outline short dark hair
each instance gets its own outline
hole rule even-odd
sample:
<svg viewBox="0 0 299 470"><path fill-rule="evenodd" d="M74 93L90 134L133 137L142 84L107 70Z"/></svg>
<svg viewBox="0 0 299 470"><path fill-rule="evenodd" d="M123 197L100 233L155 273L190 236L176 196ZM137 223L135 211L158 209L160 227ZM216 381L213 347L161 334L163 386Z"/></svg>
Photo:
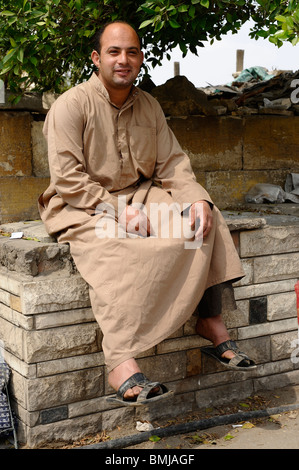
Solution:
<svg viewBox="0 0 299 470"><path fill-rule="evenodd" d="M93 37L93 49L97 51L100 55L101 49L101 39L103 34L106 29L106 28L112 24L124 24L130 26L135 32L138 38L140 45L140 50L142 47L142 42L141 38L133 26L129 23L125 21L121 20L114 20L103 25L100 29L96 31L95 35Z"/></svg>

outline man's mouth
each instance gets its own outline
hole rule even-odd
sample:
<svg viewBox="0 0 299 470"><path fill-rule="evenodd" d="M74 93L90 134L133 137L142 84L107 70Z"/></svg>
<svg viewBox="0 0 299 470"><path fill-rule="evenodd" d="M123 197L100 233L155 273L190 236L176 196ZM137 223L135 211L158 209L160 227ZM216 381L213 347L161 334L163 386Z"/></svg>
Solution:
<svg viewBox="0 0 299 470"><path fill-rule="evenodd" d="M129 69L116 69L115 72L116 73L121 76L125 76L129 74L132 71Z"/></svg>

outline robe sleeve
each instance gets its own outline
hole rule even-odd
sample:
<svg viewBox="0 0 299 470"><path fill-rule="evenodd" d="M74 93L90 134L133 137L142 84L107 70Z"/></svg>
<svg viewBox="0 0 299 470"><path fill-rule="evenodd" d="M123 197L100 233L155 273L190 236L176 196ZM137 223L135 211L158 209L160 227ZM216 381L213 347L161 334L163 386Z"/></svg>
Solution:
<svg viewBox="0 0 299 470"><path fill-rule="evenodd" d="M101 202L112 205L116 215L118 208L118 198L112 195L98 182L92 180L86 169L86 165L84 157L83 141L84 123L85 120L83 111L77 100L60 97L53 105L47 116L44 127L44 134L48 142L48 154L51 180L57 193L65 203L75 208L85 210L93 213Z"/></svg>
<svg viewBox="0 0 299 470"><path fill-rule="evenodd" d="M158 106L157 129L157 160L153 180L160 183L164 189L170 193L175 202L179 204L182 210L188 205L200 200L206 200L213 207L213 203L208 193L197 181L191 166L189 157L184 153L177 140L174 134L168 125L163 112L160 106Z"/></svg>

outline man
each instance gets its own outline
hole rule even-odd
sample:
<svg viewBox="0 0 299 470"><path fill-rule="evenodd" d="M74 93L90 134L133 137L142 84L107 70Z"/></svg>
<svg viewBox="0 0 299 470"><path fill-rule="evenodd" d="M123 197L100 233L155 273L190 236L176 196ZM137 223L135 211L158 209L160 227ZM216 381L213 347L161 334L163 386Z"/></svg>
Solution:
<svg viewBox="0 0 299 470"><path fill-rule="evenodd" d="M167 397L168 391L164 385L151 382L143 376L135 359L137 355L152 347L173 333L187 321L201 300L199 309L205 308L197 322L197 332L221 348L208 349L221 361L246 369L253 366L253 362L239 352L229 336L221 317L223 297L232 297L232 289L228 281L239 279L244 275L229 232L219 211L213 204L207 192L196 181L188 158L183 152L167 124L161 108L155 99L133 85L144 59L138 35L129 24L117 21L105 26L97 36L91 58L98 70L88 81L66 92L55 102L47 116L44 131L48 144L51 184L39 200L40 213L49 233L56 235L59 242L69 243L72 255L79 271L89 285L92 309L103 333L103 349L109 374L109 384L118 392L114 398L124 404L135 405ZM161 232L162 223L153 230L150 212L158 204L179 209L179 223L188 220L194 236L193 243L203 238L202 248L186 249L186 230L179 236L165 237ZM175 211L169 211L167 215L171 221L175 218Z"/></svg>

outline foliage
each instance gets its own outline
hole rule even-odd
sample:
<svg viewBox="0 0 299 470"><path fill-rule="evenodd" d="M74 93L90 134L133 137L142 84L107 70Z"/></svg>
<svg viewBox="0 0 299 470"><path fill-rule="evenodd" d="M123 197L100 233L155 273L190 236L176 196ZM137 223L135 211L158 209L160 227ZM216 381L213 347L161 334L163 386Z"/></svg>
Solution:
<svg viewBox="0 0 299 470"><path fill-rule="evenodd" d="M49 90L60 93L65 89L87 78L90 74L92 69L89 57L92 50L92 38L96 30L106 22L121 19L128 21L140 32L146 52L146 61L154 66L159 65L163 57L170 58L169 52L178 45L184 57L189 51L198 55L199 48L204 46L204 42L218 40L229 32L236 33L249 18L253 19L255 24L250 36L268 38L279 47L285 39L297 44L299 29L299 9L297 0L259 0L255 1L235 0L141 0L0 0L0 77L16 96L29 88L41 91Z"/></svg>

